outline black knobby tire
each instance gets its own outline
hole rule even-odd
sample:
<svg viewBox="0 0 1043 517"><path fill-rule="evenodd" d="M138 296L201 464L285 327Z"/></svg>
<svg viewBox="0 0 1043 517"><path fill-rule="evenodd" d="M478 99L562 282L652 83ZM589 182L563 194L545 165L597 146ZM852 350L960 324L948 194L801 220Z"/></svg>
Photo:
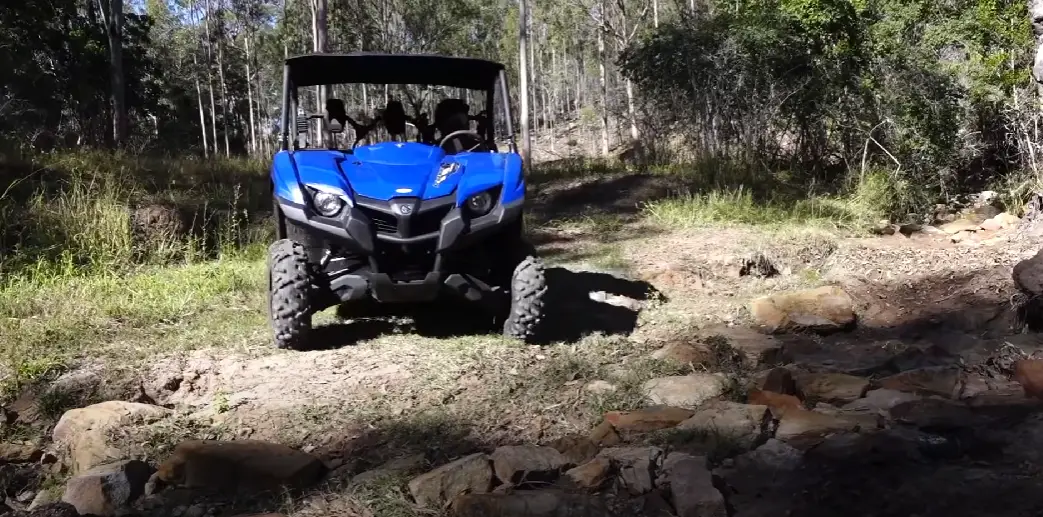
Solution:
<svg viewBox="0 0 1043 517"><path fill-rule="evenodd" d="M528 256L517 265L512 276L510 291L511 295L509 313L504 325L504 335L509 338L518 339L528 342L533 342L538 339L544 317L544 297L547 291L546 279L543 265L541 260L534 256Z"/></svg>
<svg viewBox="0 0 1043 517"><path fill-rule="evenodd" d="M306 250L300 243L286 239L282 239L275 242L270 246L268 267L269 281L269 314L274 336L274 343L277 348L299 350L306 348L312 327L313 301L316 296Z"/></svg>

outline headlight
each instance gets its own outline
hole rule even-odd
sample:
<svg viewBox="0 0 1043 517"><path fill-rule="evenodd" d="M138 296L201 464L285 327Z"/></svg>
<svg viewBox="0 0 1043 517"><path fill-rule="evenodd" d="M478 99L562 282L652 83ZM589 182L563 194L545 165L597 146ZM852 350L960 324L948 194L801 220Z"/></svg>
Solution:
<svg viewBox="0 0 1043 517"><path fill-rule="evenodd" d="M492 209L494 201L490 192L486 191L472 196L467 199L465 204L469 212L474 216L479 217L488 214Z"/></svg>
<svg viewBox="0 0 1043 517"><path fill-rule="evenodd" d="M342 210L344 203L340 197L332 193L321 191L314 191L312 200L314 207L319 214L328 217L332 217L336 215Z"/></svg>

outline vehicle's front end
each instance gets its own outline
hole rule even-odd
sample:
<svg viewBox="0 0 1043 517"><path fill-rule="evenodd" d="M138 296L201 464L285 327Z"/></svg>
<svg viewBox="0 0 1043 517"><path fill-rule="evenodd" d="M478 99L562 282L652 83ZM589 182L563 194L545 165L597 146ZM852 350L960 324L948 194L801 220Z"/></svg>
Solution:
<svg viewBox="0 0 1043 517"><path fill-rule="evenodd" d="M505 335L531 340L540 321L544 286L542 267L524 242L522 221L526 187L520 157L512 147L506 152L448 152L442 147L419 142L383 142L352 149L292 149L287 145L274 156L271 174L279 237L272 246L269 260L272 321L278 346L291 349L306 346L312 314L332 305L374 301L379 304L433 302L444 296L457 296L491 309L506 301L503 319Z"/></svg>
<svg viewBox="0 0 1043 517"><path fill-rule="evenodd" d="M476 153L459 156L437 156L420 163L389 164L383 159L375 164L338 151L279 152L273 164L273 177L279 178L274 194L289 235L295 236L309 251L309 260L319 265L335 301L348 302L371 297L380 302L430 302L449 289L477 302L492 288L504 287L497 256L520 237L525 186L517 153ZM367 154L380 154L384 146L421 146L417 144L384 143L366 149ZM396 183L387 177L400 177Z"/></svg>

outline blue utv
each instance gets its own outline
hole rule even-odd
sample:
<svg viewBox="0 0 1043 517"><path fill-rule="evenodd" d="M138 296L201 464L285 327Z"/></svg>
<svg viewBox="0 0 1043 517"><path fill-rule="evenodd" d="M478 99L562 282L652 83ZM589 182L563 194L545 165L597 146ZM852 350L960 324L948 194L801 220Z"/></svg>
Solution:
<svg viewBox="0 0 1043 517"><path fill-rule="evenodd" d="M506 74L502 64L479 59L425 55L356 53L302 55L285 60L279 148L270 170L278 239L270 246L268 259L270 316L276 347L294 349L311 348L312 314L339 304L350 316L353 306L397 304L421 310L450 296L476 303L476 308L488 310L506 336L532 342L538 334L546 285L542 263L524 238L523 217L526 187L521 158L514 142ZM383 106L370 116L357 109L351 117L337 91L360 98L379 89ZM404 91L414 113L407 114L403 103L390 94L393 87ZM324 99L322 113L308 113L306 106L316 106ZM413 95L417 90L432 97L418 103ZM472 114L469 101L485 106ZM501 137L505 150L497 149L497 132ZM434 107L430 122L424 106ZM362 91L360 84L379 85Z"/></svg>

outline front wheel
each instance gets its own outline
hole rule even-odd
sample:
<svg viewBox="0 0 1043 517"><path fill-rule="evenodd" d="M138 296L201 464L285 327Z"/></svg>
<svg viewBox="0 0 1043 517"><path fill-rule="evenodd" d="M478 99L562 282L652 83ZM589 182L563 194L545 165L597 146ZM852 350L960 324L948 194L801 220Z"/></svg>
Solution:
<svg viewBox="0 0 1043 517"><path fill-rule="evenodd" d="M269 317L274 334L274 343L277 348L299 350L306 348L312 329L313 304L316 300L314 284L311 273L306 250L300 243L287 239L280 239L272 244L269 249L268 265L269 287Z"/></svg>
<svg viewBox="0 0 1043 517"><path fill-rule="evenodd" d="M539 258L531 255L523 259L516 267L511 278L510 289L511 298L508 317L504 323L504 335L509 338L518 339L531 343L538 339L544 318L544 297L547 291L546 279L542 262Z"/></svg>

